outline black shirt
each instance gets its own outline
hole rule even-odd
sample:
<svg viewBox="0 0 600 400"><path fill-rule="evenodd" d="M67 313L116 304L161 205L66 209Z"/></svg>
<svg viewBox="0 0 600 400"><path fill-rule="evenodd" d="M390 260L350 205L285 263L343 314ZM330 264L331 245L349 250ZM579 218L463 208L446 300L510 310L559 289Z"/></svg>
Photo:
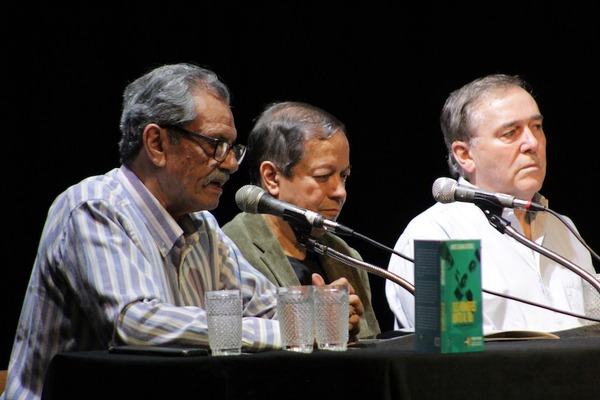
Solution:
<svg viewBox="0 0 600 400"><path fill-rule="evenodd" d="M288 256L288 260L289 260L302 286L303 285L312 285L312 274L317 273L322 276L326 283L329 283L327 277L323 268L319 260L318 255L312 252L307 252L305 260L301 260Z"/></svg>

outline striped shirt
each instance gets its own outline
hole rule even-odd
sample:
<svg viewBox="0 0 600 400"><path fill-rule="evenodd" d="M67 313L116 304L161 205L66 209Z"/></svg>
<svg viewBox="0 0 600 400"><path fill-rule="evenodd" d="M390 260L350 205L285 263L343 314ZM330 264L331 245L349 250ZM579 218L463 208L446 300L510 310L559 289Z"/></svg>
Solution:
<svg viewBox="0 0 600 400"><path fill-rule="evenodd" d="M207 211L197 212L175 221L144 186L131 170L123 166L104 175L87 178L59 195L50 208L29 283L11 355L6 391L2 399L36 399L40 397L46 370L53 356L59 352L107 349L111 344L162 345L208 345L207 320L204 308L204 293L209 290L240 289L244 300L243 345L248 352L281 347L279 325L275 318L276 304L275 286L245 260L237 247L222 231L213 215Z"/></svg>

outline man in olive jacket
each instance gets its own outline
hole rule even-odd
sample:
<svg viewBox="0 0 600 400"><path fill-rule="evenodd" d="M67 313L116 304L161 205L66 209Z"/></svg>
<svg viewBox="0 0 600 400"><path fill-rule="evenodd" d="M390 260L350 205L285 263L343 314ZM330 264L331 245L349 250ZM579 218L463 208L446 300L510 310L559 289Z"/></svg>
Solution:
<svg viewBox="0 0 600 400"><path fill-rule="evenodd" d="M280 102L269 105L258 118L248 138L248 149L246 158L252 184L262 187L268 194L280 200L320 214L334 222L339 215L346 199L345 185L351 169L349 158L349 144L344 125L332 115L321 109L308 104L295 102ZM366 271L352 267L328 257L309 251L298 240L300 234L305 233L316 239L325 246L358 260L362 260L361 255L338 236L324 230L293 226L279 217L266 214L252 214L241 212L223 226L223 230L237 245L247 260L277 286L312 285L314 273L320 274L326 284L345 278L362 303L363 310L358 311L360 331L351 331L350 337L369 338L381 332L372 304L369 279Z"/></svg>

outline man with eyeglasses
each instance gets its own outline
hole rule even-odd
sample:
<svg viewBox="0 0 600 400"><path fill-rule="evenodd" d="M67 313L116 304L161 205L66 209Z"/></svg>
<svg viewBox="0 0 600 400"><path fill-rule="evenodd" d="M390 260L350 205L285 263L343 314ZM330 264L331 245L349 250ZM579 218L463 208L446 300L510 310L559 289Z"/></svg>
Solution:
<svg viewBox="0 0 600 400"><path fill-rule="evenodd" d="M124 92L119 149L121 166L103 175L87 178L59 195L50 208L24 302L10 361L6 391L2 398L40 399L46 369L57 352L108 349L109 345L129 344L155 346L208 345L207 320L204 308L204 293L211 290L240 289L244 300L243 347L247 352L281 347L278 322L273 319L276 305L275 286L246 261L236 246L222 231L213 215L208 211L216 208L226 183L245 155L245 146L234 143L237 134L230 106L230 92L213 72L190 64L174 64L156 68L128 85Z"/></svg>

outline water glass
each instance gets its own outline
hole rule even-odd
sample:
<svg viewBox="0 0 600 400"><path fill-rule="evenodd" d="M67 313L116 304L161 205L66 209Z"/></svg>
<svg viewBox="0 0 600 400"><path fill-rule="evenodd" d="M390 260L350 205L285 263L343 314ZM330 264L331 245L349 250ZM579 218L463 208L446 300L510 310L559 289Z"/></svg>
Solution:
<svg viewBox="0 0 600 400"><path fill-rule="evenodd" d="M347 285L327 285L315 287L314 299L315 317L315 325L316 339L318 348L322 350L341 351L346 351L349 337L348 329L349 307L349 293Z"/></svg>
<svg viewBox="0 0 600 400"><path fill-rule="evenodd" d="M593 318L600 319L600 294L596 288L586 281L584 279L582 283L583 288L585 311L585 316ZM599 323L595 321L590 321L586 320L586 325L594 324ZM594 274L594 277L598 280L600 280L600 274Z"/></svg>
<svg viewBox="0 0 600 400"><path fill-rule="evenodd" d="M289 351L308 353L313 352L314 340L314 321L313 317L314 313L313 286L309 285L295 286L279 287L277 291L278 303L278 312L282 342L282 348Z"/></svg>
<svg viewBox="0 0 600 400"><path fill-rule="evenodd" d="M220 290L206 292L205 298L208 327L209 344L212 355L218 356L225 355L237 355L241 354L242 340L242 314L243 306L240 290Z"/></svg>

